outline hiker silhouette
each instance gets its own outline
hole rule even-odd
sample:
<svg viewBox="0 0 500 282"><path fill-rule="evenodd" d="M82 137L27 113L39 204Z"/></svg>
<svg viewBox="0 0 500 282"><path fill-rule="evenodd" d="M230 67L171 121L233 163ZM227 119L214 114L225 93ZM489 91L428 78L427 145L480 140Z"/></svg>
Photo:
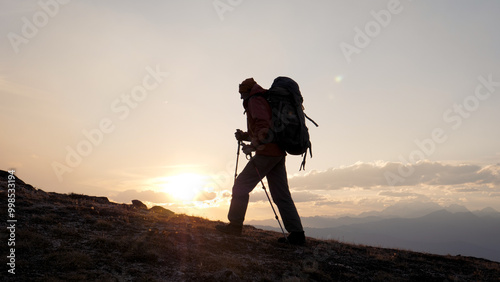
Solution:
<svg viewBox="0 0 500 282"><path fill-rule="evenodd" d="M269 140L267 135L271 132L272 116L270 105L266 99L262 96L267 90L263 88L252 78L248 78L239 85L239 90L247 118L247 132L237 129L235 136L238 142L246 141L251 143L243 145L242 151L246 154L255 153L235 180L232 190L232 198L228 214L229 224L218 225L216 229L226 234L241 235L244 220L249 201L249 194L262 179L266 176L271 195L274 202L277 206L285 227L289 234L287 238L280 238L280 242L287 242L300 245L305 244L305 236L301 221L289 189L285 164L286 152L282 150L278 144L264 141Z"/></svg>

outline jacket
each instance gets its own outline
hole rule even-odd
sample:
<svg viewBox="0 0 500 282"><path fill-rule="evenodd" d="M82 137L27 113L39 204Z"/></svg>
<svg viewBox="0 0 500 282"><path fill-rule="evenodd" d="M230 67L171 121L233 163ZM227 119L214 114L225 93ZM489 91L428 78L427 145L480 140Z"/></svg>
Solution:
<svg viewBox="0 0 500 282"><path fill-rule="evenodd" d="M272 137L269 133L272 123L272 114L270 106L266 99L258 94L264 94L267 90L262 88L259 84L254 84L247 99L244 100L243 105L245 109L247 117L247 125L250 142L256 149L256 155L275 156L282 156L287 154L277 145L279 144L269 142Z"/></svg>

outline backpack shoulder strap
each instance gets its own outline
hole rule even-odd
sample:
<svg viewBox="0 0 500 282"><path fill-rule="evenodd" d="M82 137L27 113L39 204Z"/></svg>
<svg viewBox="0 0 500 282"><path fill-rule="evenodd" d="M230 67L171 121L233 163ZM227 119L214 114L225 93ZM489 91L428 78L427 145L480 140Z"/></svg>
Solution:
<svg viewBox="0 0 500 282"><path fill-rule="evenodd" d="M319 125L313 120L309 117L308 118L307 114L304 113L305 118L306 118L310 121L317 127L319 127Z"/></svg>

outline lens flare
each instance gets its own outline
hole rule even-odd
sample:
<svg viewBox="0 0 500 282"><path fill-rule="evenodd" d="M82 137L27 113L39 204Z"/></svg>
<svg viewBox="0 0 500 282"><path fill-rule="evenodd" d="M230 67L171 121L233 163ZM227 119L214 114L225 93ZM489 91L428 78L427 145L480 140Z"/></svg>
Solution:
<svg viewBox="0 0 500 282"><path fill-rule="evenodd" d="M162 186L163 186L163 191L167 193L176 199L180 201L191 201L195 199L197 195L201 192L206 185L206 177L198 174L189 173L182 174L166 177L165 182Z"/></svg>

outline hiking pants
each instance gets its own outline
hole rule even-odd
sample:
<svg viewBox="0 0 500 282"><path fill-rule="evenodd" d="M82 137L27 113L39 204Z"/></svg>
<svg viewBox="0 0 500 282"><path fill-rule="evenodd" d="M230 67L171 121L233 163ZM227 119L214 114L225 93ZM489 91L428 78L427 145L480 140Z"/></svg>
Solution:
<svg viewBox="0 0 500 282"><path fill-rule="evenodd" d="M232 189L232 197L228 215L228 219L232 224L241 225L243 224L249 200L249 194L265 175L271 195L274 202L277 206L283 221L285 227L288 232L302 232L303 229L300 218L291 196L289 189L285 164L285 156L272 157L272 156L255 155L247 164L243 170L238 176Z"/></svg>

